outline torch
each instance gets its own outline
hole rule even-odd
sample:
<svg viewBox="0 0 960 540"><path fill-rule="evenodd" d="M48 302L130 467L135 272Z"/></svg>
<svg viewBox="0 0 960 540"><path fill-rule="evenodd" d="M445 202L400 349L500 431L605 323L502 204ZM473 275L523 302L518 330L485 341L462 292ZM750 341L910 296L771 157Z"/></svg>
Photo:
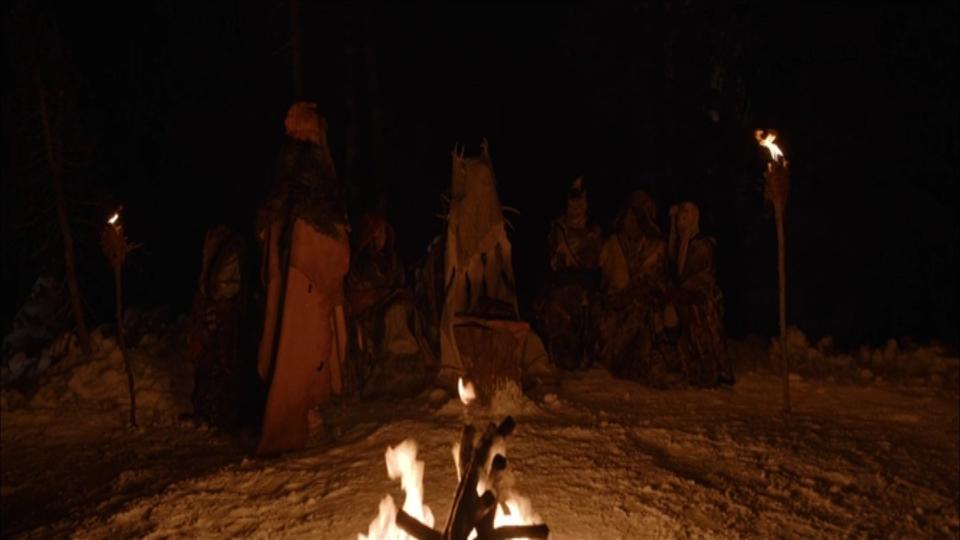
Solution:
<svg viewBox="0 0 960 540"><path fill-rule="evenodd" d="M783 404L785 414L790 412L789 372L787 351L785 269L785 239L783 221L784 212L789 196L789 188L790 178L787 160L779 147L775 142L777 138L777 132L769 130L756 130L755 137L760 146L769 149L771 158L764 173L764 199L773 206L778 244L779 309L780 344L782 364L783 392Z"/></svg>
<svg viewBox="0 0 960 540"><path fill-rule="evenodd" d="M107 221L101 237L101 250L112 268L114 274L117 341L123 360L128 382L128 388L130 403L130 422L133 427L137 427L133 371L128 356L125 341L123 323L122 294L122 268L128 253L139 246L128 243L120 219L121 206Z"/></svg>

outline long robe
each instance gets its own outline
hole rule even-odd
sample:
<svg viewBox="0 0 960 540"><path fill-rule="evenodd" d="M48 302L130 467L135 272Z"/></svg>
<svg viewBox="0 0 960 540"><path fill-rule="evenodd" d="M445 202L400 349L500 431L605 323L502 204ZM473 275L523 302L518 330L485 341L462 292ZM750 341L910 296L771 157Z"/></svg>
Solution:
<svg viewBox="0 0 960 540"><path fill-rule="evenodd" d="M728 356L724 332L722 295L716 280L715 244L711 238L697 236L689 241L683 271L676 275L677 288L673 295L680 321L681 330L679 350L692 384L700 386L714 386L722 380L733 383L733 367Z"/></svg>
<svg viewBox="0 0 960 540"><path fill-rule="evenodd" d="M655 357L661 353L656 346L657 333L662 323L659 319L662 307L659 299L664 288L666 253L665 244L659 236L641 234L631 237L622 231L610 237L606 242L601 253L601 265L604 289L595 308L599 342L598 359L615 375L628 378L645 379L654 385L660 382L651 379L659 368L654 369L655 364L662 364L663 360Z"/></svg>
<svg viewBox="0 0 960 540"><path fill-rule="evenodd" d="M336 325L335 307L343 304L343 279L349 268L350 251L345 228L338 224L340 234L333 236L320 232L303 219L296 219L292 228L290 259L276 360L271 364L275 324L281 291L279 243L283 223L277 221L270 225L265 261L268 266L267 301L265 328L260 345L258 367L260 374L270 383L257 455L268 455L304 447L308 436L308 410L330 400L333 394L341 392L341 365L344 344L333 339Z"/></svg>

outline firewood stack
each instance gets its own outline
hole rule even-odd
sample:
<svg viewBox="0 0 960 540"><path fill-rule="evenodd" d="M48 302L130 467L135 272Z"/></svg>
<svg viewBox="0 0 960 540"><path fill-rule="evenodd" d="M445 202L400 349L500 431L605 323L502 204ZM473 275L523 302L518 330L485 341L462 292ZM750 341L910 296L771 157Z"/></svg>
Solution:
<svg viewBox="0 0 960 540"><path fill-rule="evenodd" d="M477 540L487 540L519 538L548 538L549 530L546 524L533 525L493 527L498 503L497 495L490 489L477 496L477 484L497 437L505 438L512 433L516 425L512 417L507 416L498 426L491 422L478 442L474 447L475 429L472 425L465 426L462 433L459 458L462 465L462 473L445 529L442 533L428 527L400 509L397 515L395 524L417 540L466 540L472 530L477 529ZM493 486L498 485L498 479L507 466L506 458L498 453L493 459L490 474Z"/></svg>

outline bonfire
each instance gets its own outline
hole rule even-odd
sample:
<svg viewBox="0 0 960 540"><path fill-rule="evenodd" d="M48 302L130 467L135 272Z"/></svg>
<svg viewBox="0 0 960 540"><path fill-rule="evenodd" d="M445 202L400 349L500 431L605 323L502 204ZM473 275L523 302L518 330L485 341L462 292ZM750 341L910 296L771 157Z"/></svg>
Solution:
<svg viewBox="0 0 960 540"><path fill-rule="evenodd" d="M453 540L528 538L548 538L549 530L545 524L537 524L539 517L533 514L528 500L515 494L506 480L505 439L512 433L516 425L512 417L508 416L498 424L490 423L479 437L474 426L468 423L463 428L459 442L453 445L452 451L459 482L444 529L440 531L433 528L436 519L429 507L423 504L423 478L425 463L417 459L417 443L412 439L407 439L398 445L387 449L385 456L389 479L400 479L405 498L402 508L398 511L392 497L388 495L381 500L378 514L369 526L368 534L358 534L358 540L388 539ZM475 391L472 385L460 379L458 386L461 400L466 408L475 398Z"/></svg>

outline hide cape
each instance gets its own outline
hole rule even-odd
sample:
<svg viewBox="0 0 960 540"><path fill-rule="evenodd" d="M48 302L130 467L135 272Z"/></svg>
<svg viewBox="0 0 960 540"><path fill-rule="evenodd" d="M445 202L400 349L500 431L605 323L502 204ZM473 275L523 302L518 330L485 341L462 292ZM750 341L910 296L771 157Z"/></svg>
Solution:
<svg viewBox="0 0 960 540"><path fill-rule="evenodd" d="M262 271L267 293L263 332L258 353L258 371L269 387L258 454L267 455L303 447L308 435L308 411L342 391L341 363L345 354L345 326L343 322L343 279L348 269L350 256L348 228L342 191L326 146L311 140L297 139L288 127L288 139L282 150L271 195L258 216L258 235L263 243Z"/></svg>

